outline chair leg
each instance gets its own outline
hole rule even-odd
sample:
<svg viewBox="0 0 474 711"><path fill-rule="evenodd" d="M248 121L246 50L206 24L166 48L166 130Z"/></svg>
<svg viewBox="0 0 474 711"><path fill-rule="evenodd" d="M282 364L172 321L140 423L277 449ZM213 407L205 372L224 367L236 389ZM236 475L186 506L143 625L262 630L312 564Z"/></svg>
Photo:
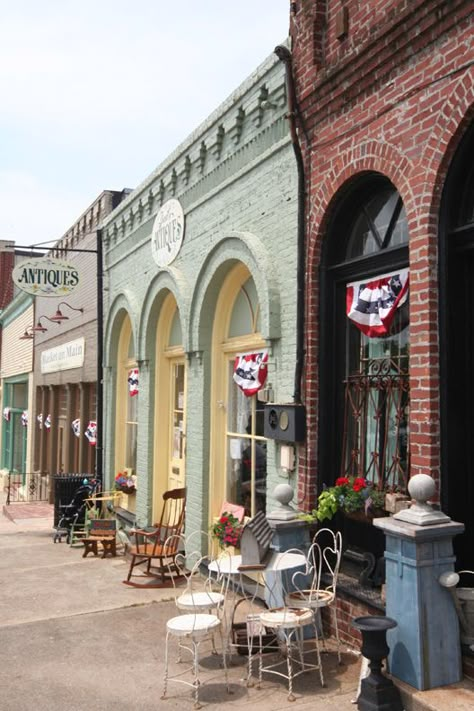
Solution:
<svg viewBox="0 0 474 711"><path fill-rule="evenodd" d="M317 660L317 664L319 668L321 686L323 687L325 686L324 681L323 671L321 658L319 646L319 642L317 624L316 618L314 621L314 628L315 638L314 636L315 644L315 648Z"/></svg>
<svg viewBox="0 0 474 711"><path fill-rule="evenodd" d="M165 643L165 661L164 682L163 693L161 697L161 699L165 699L167 691L168 679L168 656L169 652L168 648L169 642L169 633L167 633Z"/></svg>
<svg viewBox="0 0 474 711"><path fill-rule="evenodd" d="M295 697L293 693L293 668L292 661L291 638L291 632L289 636L285 631L284 633L285 637L286 649L287 672L288 674L288 701L292 702L295 701Z"/></svg>
<svg viewBox="0 0 474 711"><path fill-rule="evenodd" d="M336 607L333 608L334 622L335 632L336 636L337 646L338 664L342 664L341 663L340 642L338 629L338 625L337 612Z"/></svg>
<svg viewBox="0 0 474 711"><path fill-rule="evenodd" d="M201 705L199 702L199 689L200 685L199 674L199 648L200 642L195 642L193 639L192 643L193 649L193 657L194 679L194 693L195 697L194 708L196 709L200 709Z"/></svg>
<svg viewBox="0 0 474 711"><path fill-rule="evenodd" d="M228 674L227 661L227 652L226 647L224 641L222 626L219 630L222 652L223 664L225 679L226 688L228 694L231 694L231 690L229 684Z"/></svg>

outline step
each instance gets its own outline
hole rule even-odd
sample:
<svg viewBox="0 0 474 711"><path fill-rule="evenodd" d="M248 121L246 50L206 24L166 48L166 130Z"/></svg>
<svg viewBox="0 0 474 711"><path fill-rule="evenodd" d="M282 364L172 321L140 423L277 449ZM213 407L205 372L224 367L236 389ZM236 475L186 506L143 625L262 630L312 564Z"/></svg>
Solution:
<svg viewBox="0 0 474 711"><path fill-rule="evenodd" d="M473 711L474 707L474 682L465 677L461 682L451 685L425 691L420 691L409 685L396 679L393 679L401 693L402 699L404 706L404 711Z"/></svg>

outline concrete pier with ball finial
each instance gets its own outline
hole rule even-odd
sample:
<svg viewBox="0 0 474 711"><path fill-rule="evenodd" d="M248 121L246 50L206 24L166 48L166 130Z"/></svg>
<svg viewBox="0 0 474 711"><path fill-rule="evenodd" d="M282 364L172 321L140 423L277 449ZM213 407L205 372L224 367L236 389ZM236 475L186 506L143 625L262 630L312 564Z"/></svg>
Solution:
<svg viewBox="0 0 474 711"><path fill-rule="evenodd" d="M408 486L409 493L414 501L410 509L403 510L391 517L374 519L374 525L384 531L386 538L385 552L386 570L386 615L398 622L397 627L389 632L389 643L390 649L389 664L392 675L420 690L425 690L458 682L462 676L460 637L458 618L453 598L448 590L440 582L447 573L454 571L455 558L452 543L454 536L463 533L464 525L453 521L443 513L434 509L428 502L434 495L436 490L435 481L428 475L420 474L412 477Z"/></svg>

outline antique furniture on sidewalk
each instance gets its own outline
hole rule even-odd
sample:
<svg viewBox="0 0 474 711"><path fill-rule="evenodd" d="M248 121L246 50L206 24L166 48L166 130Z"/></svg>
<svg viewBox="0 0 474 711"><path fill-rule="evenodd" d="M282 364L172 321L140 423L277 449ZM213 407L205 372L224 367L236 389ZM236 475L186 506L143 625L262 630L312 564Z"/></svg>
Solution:
<svg viewBox="0 0 474 711"><path fill-rule="evenodd" d="M227 670L226 647L223 636L222 614L224 607L227 582L219 569L219 561L214 561L213 570L203 584L203 572L208 565L208 558L195 553L186 545L187 551L183 551L184 539L180 536L180 541L168 539L165 543L166 548L180 550L169 564L169 578L175 583L177 577L186 581L184 593L181 587L175 587L175 603L180 614L168 620L166 627L164 688L161 698L165 700L169 681L188 685L194 689L194 708L200 708L199 692L202 685L201 670L199 664L201 643L211 641L212 653L217 655L215 636L219 636L227 692L230 693ZM182 661L181 657L183 649L191 653L191 666L184 670L180 669L176 674L170 674L169 653L170 639L173 637L178 639L178 662ZM192 672L192 679L186 678L188 672ZM216 583L219 589L215 591Z"/></svg>
<svg viewBox="0 0 474 711"><path fill-rule="evenodd" d="M184 524L186 492L185 487L168 491L163 494L163 506L160 521L153 529L136 529L132 531L135 541L128 551L131 556L131 562L127 578L123 583L136 587L168 587L173 584L171 570L178 574L177 568L172 566L179 551L178 547ZM134 572L135 568L142 565L146 568L138 573ZM138 580L132 580L133 576Z"/></svg>

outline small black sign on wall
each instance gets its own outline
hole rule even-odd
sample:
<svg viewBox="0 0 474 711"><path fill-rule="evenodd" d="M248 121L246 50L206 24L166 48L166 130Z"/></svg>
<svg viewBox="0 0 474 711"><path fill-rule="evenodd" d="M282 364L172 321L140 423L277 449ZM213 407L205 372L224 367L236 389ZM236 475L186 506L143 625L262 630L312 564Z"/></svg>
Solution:
<svg viewBox="0 0 474 711"><path fill-rule="evenodd" d="M265 404L264 414L264 435L266 438L273 439L284 442L300 442L304 440L306 435L306 427L305 408L303 405L294 403L286 404L272 404Z"/></svg>

